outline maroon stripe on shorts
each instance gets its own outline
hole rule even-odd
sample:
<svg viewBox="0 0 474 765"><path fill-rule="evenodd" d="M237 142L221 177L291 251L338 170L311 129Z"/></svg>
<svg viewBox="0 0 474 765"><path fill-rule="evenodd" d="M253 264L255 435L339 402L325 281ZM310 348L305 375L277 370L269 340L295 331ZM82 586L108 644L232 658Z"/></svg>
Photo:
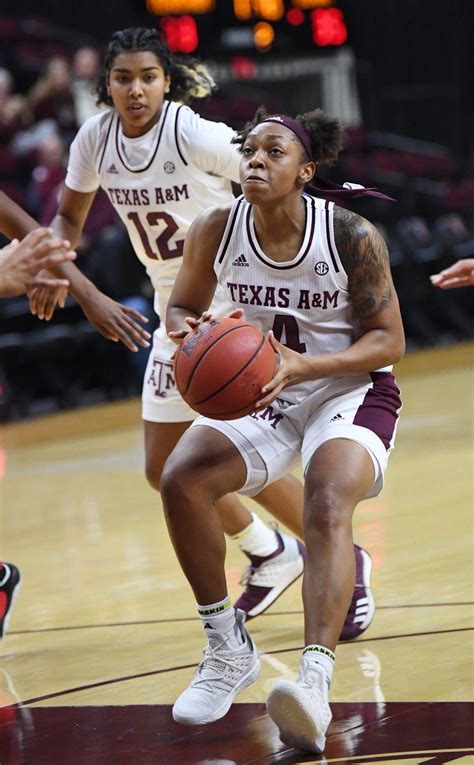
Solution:
<svg viewBox="0 0 474 765"><path fill-rule="evenodd" d="M400 391L391 372L372 372L370 376L374 385L366 394L362 403L359 407L352 424L364 427L374 432L382 441L386 449L390 447L398 417L398 413L401 407Z"/></svg>

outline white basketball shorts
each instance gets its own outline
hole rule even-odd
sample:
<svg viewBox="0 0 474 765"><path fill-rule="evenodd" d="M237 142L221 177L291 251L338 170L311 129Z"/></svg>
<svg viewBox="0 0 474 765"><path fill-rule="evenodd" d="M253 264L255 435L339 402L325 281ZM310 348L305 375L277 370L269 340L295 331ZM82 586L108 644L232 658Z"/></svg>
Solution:
<svg viewBox="0 0 474 765"><path fill-rule="evenodd" d="M262 412L231 421L219 421L204 417L197 417L192 426L202 425L213 428L225 434L240 452L247 466L247 479L239 493L251 496L257 494L268 484L273 482L292 470L301 460L304 474L313 454L325 441L341 438L355 441L366 448L374 464L374 483L366 498L375 496L381 491L390 452L394 445L399 412L401 408L400 392L392 372L374 372L367 376L368 382L348 390L346 380L336 380L323 391L317 391L300 403L289 406L279 399Z"/></svg>

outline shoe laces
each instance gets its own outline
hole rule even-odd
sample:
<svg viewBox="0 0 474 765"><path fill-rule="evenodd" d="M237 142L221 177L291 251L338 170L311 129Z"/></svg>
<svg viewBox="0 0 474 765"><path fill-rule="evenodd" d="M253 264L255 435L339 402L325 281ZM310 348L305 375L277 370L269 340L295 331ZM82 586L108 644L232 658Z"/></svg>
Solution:
<svg viewBox="0 0 474 765"><path fill-rule="evenodd" d="M243 658L241 654L225 649L225 642L212 636L209 640L208 644L204 650L204 655L202 660L198 666L192 684L195 687L199 686L211 692L215 692L215 682L218 681L228 684L233 684L233 679L236 674L240 674L241 668L236 665L236 659ZM211 672L210 676L206 676L207 672ZM247 641L241 645L243 647Z"/></svg>

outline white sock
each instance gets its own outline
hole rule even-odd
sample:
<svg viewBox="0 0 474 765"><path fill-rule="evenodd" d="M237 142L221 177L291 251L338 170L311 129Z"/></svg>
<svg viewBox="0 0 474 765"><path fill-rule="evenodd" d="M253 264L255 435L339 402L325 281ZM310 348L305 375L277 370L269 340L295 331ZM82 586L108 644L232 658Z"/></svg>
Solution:
<svg viewBox="0 0 474 765"><path fill-rule="evenodd" d="M316 644L310 644L304 647L302 655L311 665L316 665L323 670L329 685L330 685L334 668L335 660L335 654L329 649L323 646Z"/></svg>
<svg viewBox="0 0 474 765"><path fill-rule="evenodd" d="M197 604L198 612L202 623L208 637L212 636L212 631L214 631L224 638L230 649L239 648L243 642L243 638L241 632L237 627L235 616L235 611L231 603L230 597L228 595L226 598L216 603L205 605Z"/></svg>
<svg viewBox="0 0 474 765"><path fill-rule="evenodd" d="M265 557L270 555L275 552L278 547L278 540L274 530L265 525L261 519L255 514L251 512L252 520L250 524L237 534L231 536L230 538L237 543L239 547L242 551L254 556Z"/></svg>

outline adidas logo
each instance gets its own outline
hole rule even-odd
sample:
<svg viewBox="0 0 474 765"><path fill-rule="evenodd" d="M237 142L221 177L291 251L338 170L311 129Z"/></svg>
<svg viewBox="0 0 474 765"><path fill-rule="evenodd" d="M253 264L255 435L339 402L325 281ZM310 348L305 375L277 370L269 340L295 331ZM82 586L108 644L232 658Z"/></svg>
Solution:
<svg viewBox="0 0 474 765"><path fill-rule="evenodd" d="M335 421L344 419L344 417L339 413L332 417L330 421L330 422L334 422Z"/></svg>
<svg viewBox="0 0 474 765"><path fill-rule="evenodd" d="M369 603L368 598L364 597L365 598L359 598L356 602L356 608L355 615L353 620L354 624L359 623L363 623L367 617L369 608Z"/></svg>
<svg viewBox="0 0 474 765"><path fill-rule="evenodd" d="M109 173L118 174L118 171L114 164L113 163L108 167L106 172Z"/></svg>
<svg viewBox="0 0 474 765"><path fill-rule="evenodd" d="M246 259L244 254L241 254L239 257L232 261L232 265L235 266L245 267L249 267L249 264Z"/></svg>

